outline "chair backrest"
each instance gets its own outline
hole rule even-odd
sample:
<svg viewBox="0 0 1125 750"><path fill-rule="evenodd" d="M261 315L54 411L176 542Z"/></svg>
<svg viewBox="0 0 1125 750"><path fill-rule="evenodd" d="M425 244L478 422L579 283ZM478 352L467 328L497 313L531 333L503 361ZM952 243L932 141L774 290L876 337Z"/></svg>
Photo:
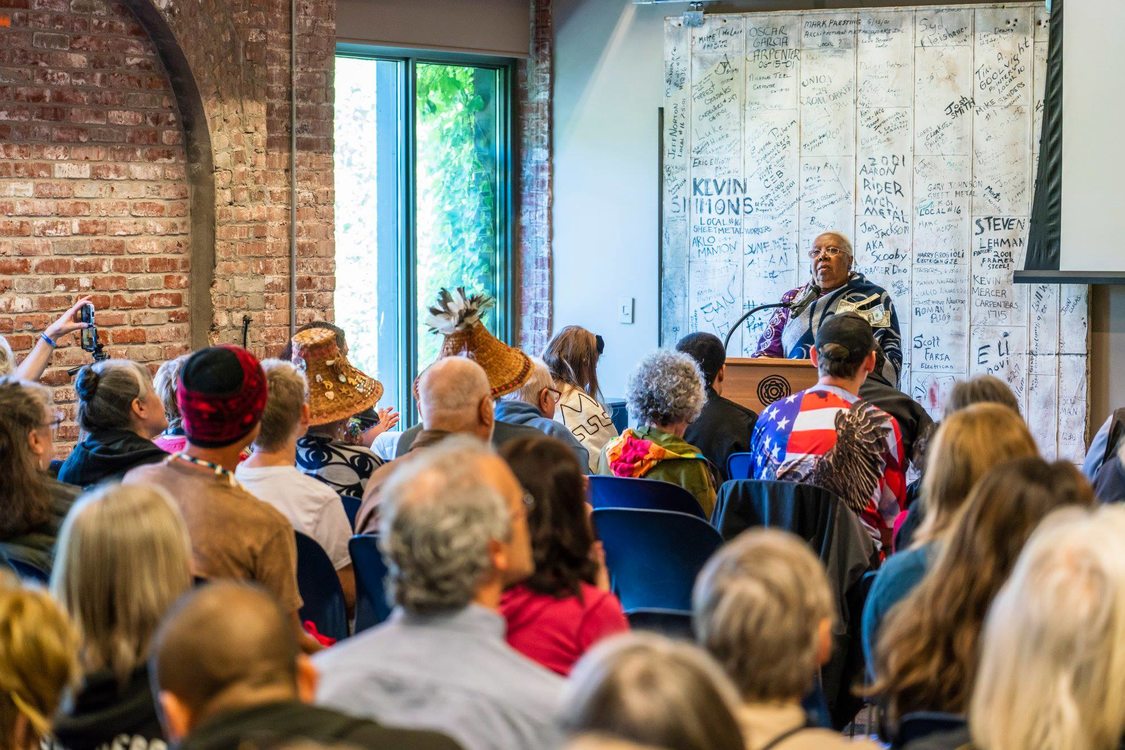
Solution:
<svg viewBox="0 0 1125 750"><path fill-rule="evenodd" d="M362 502L361 498L348 495L339 495L344 506L345 511L353 533L355 529L356 518Z"/></svg>
<svg viewBox="0 0 1125 750"><path fill-rule="evenodd" d="M708 523L695 515L671 511L628 508L598 508L592 515L597 536L603 543L612 589L619 598L626 614L642 610L657 610L668 613L691 613L691 591L698 573L722 543L721 537Z"/></svg>
<svg viewBox="0 0 1125 750"><path fill-rule="evenodd" d="M344 595L335 569L323 548L314 539L295 531L297 552L297 584L304 603L298 614L302 621L311 620L316 626L319 633L338 640L348 637L348 620Z"/></svg>
<svg viewBox="0 0 1125 750"><path fill-rule="evenodd" d="M728 455L726 469L728 479L749 479L752 477L753 465L753 458L754 454L747 452L736 452Z"/></svg>
<svg viewBox="0 0 1125 750"><path fill-rule="evenodd" d="M590 503L593 508L627 508L671 511L693 515L706 521L706 517L696 498L685 489L672 483L656 480L594 475L589 478L589 491Z"/></svg>
<svg viewBox="0 0 1125 750"><path fill-rule="evenodd" d="M967 720L963 715L939 712L921 711L906 714L902 718L892 748L900 748L911 742L933 734L953 731L965 726Z"/></svg>
<svg viewBox="0 0 1125 750"><path fill-rule="evenodd" d="M349 542L349 551L353 564L356 582L356 609L355 632L358 633L382 622L389 616L391 609L386 596L384 582L388 569L377 544L377 536L372 534L354 535Z"/></svg>
<svg viewBox="0 0 1125 750"><path fill-rule="evenodd" d="M625 399L615 398L608 398L605 403L606 408L609 413L612 423L619 434L629 427L627 405Z"/></svg>
<svg viewBox="0 0 1125 750"><path fill-rule="evenodd" d="M29 563L14 559L8 558L6 561L21 579L28 580L44 584L49 583L49 574L45 571Z"/></svg>

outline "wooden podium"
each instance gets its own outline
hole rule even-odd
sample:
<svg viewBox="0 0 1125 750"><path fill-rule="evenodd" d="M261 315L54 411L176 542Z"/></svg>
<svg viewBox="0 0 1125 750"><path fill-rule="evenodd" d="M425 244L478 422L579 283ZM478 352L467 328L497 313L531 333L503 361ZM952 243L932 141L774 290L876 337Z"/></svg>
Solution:
<svg viewBox="0 0 1125 750"><path fill-rule="evenodd" d="M726 363L726 373L723 386L723 396L759 413L767 406L777 400L815 385L818 379L818 372L809 359L762 358L727 358Z"/></svg>

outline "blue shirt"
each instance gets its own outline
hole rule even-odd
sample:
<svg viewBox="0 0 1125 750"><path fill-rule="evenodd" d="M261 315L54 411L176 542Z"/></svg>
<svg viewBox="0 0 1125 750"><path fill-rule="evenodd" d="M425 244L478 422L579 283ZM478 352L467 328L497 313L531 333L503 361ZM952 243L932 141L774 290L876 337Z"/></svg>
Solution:
<svg viewBox="0 0 1125 750"><path fill-rule="evenodd" d="M320 676L316 703L388 725L437 730L453 738L467 750L551 750L561 744L558 715L562 679L511 649L505 641L505 622L500 613L472 604L461 610L441 615L414 615L397 608L386 623L364 632L314 656Z"/></svg>
<svg viewBox="0 0 1125 750"><path fill-rule="evenodd" d="M896 553L887 559L878 573L866 600L862 616L862 643L869 673L874 674L874 655L880 628L891 608L908 596L924 577L936 557L936 546L931 542L915 548Z"/></svg>

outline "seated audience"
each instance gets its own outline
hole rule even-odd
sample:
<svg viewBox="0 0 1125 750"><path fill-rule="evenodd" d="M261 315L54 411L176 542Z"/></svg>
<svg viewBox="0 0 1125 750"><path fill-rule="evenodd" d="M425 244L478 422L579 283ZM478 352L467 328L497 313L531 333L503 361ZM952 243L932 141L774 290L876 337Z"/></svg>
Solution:
<svg viewBox="0 0 1125 750"><path fill-rule="evenodd" d="M503 461L475 439L456 437L430 449L394 474L383 489L379 543L389 567L388 581L397 607L388 621L320 653L314 660L323 677L316 696L319 704L405 726L432 729L450 735L468 750L519 750L555 747L559 741L556 711L563 680L510 648L505 641L505 621L498 611L503 589L527 578L534 570L523 490Z"/></svg>
<svg viewBox="0 0 1125 750"><path fill-rule="evenodd" d="M1115 750L1125 732L1125 703L1119 698L1125 690L1125 561L1119 541L1125 537L1125 510L1110 506L1090 514L1062 510L1045 519L1026 544L1009 578L991 604L980 640L980 657L968 712L968 729L939 735L931 735L906 745L909 750L1013 750L1075 748L1086 750Z"/></svg>
<svg viewBox="0 0 1125 750"><path fill-rule="evenodd" d="M82 685L66 703L54 722L55 747L70 750L92 750L109 747L161 747L165 741L149 686L148 655L157 624L174 601L192 586L190 542L182 518L164 492L153 487L112 485L100 488L83 497L68 516L60 536L58 558L52 576L51 591L75 623L81 640Z"/></svg>
<svg viewBox="0 0 1125 750"><path fill-rule="evenodd" d="M875 653L876 681L869 692L880 697L892 729L908 712L927 711L962 714L967 710L979 658L979 634L992 599L1008 577L1024 545L1040 521L1059 506L1093 506L1094 499L1089 484L1073 465L1060 461L1049 464L1037 456L1001 463L982 476L974 487L941 546L932 569L909 595L891 610L881 630Z"/></svg>
<svg viewBox="0 0 1125 750"><path fill-rule="evenodd" d="M863 647L869 669L874 663L874 647L887 613L919 584L938 556L941 542L946 539L956 517L977 481L992 467L1007 460L1038 456L1035 442L1022 418L1008 407L993 403L979 403L956 412L941 423L931 444L927 459L927 470L923 480L921 501L928 509L922 528L918 530L914 547L899 552L887 559L877 575L866 600L862 617Z"/></svg>
<svg viewBox="0 0 1125 750"><path fill-rule="evenodd" d="M192 592L177 603L157 633L152 661L154 690L158 695L168 735L177 741L179 750L228 750L275 747L302 740L322 746L356 747L372 750L456 750L456 743L437 733L393 729L311 704L318 680L315 666L301 653L285 614L266 593L249 586L219 581Z"/></svg>
<svg viewBox="0 0 1125 750"><path fill-rule="evenodd" d="M628 429L605 445L599 460L598 474L659 480L676 484L689 490L708 517L715 506L716 482L709 462L698 448L684 440L687 427L700 415L705 399L702 375L694 359L680 352L659 350L643 358L630 375L627 387L628 409L639 426Z"/></svg>
<svg viewBox="0 0 1125 750"><path fill-rule="evenodd" d="M432 333L440 333L444 337L438 360L450 357L470 358L482 367L488 380L491 398L497 399L524 387L532 373L532 360L523 352L500 341L481 323L481 315L493 302L487 295L466 296L464 289L458 288L453 295L443 288L440 292L438 306L430 309L431 315L427 321ZM497 415L491 437L492 444L498 448L507 442L522 437L533 437L540 428L501 421ZM398 442L396 455L401 456L408 453L424 426L416 425L403 433Z"/></svg>
<svg viewBox="0 0 1125 750"><path fill-rule="evenodd" d="M588 516L583 475L585 463L578 464L562 442L543 437L513 441L499 451L533 502L528 513L535 570L527 580L505 591L499 607L507 622L507 641L513 648L557 673L568 676L575 661L596 642L610 634L628 630L628 623L615 595L596 586L602 569L594 557L595 540Z"/></svg>
<svg viewBox="0 0 1125 750"><path fill-rule="evenodd" d="M349 439L347 431L352 417L374 406L383 393L383 386L351 365L338 347L333 331L322 328L311 328L296 334L292 340L292 362L305 376L309 386L309 429L297 442L297 469L325 483L339 494L362 497L368 478L383 462L368 448Z"/></svg>
<svg viewBox="0 0 1125 750"><path fill-rule="evenodd" d="M296 585L296 544L292 525L279 511L245 491L234 475L241 451L255 439L267 398L266 378L258 361L248 350L229 345L205 348L192 354L181 369L177 398L187 441L185 451L168 457L162 463L135 468L125 476L125 484L157 485L167 491L183 515L192 543L193 575L207 579L255 580L274 595L292 616L294 628L301 629L296 615L302 603Z"/></svg>
<svg viewBox="0 0 1125 750"><path fill-rule="evenodd" d="M823 566L802 539L786 532L758 529L746 531L712 557L698 577L693 594L694 627L698 642L724 667L742 696L737 712L749 750L779 747L810 750L877 747L871 742L851 743L836 732L811 725L800 702L812 690L819 671L829 660L833 641L833 625L836 615L829 583Z"/></svg>
<svg viewBox="0 0 1125 750"><path fill-rule="evenodd" d="M603 403L597 376L597 364L604 347L601 338L580 326L565 326L550 340L542 353L542 357L561 393L554 419L563 424L588 451L590 473L597 472L600 453L608 441L619 435Z"/></svg>
<svg viewBox="0 0 1125 750"><path fill-rule="evenodd" d="M185 354L161 364L153 379L153 386L163 405L167 426L163 432L152 441L159 447L170 454L182 451L187 443L176 399L176 390L180 372L189 355Z"/></svg>
<svg viewBox="0 0 1125 750"><path fill-rule="evenodd" d="M737 693L727 677L708 655L691 644L648 633L635 633L613 637L596 646L578 662L567 685L563 701L562 728L571 734L595 733L627 741L674 750L743 750L746 746L735 712L738 705Z"/></svg>
<svg viewBox="0 0 1125 750"><path fill-rule="evenodd" d="M75 390L78 397L78 423L85 436L75 447L60 468L58 477L60 481L86 488L103 481L118 481L129 470L136 466L162 461L168 454L151 441L168 426L162 403L154 388L148 372L142 365L128 360L112 359L93 363L80 369L75 382Z"/></svg>
<svg viewBox="0 0 1125 750"><path fill-rule="evenodd" d="M495 418L498 423L521 425L533 428L561 442L572 450L585 472L589 463L588 452L569 430L553 419L561 394L542 360L531 357L532 369L529 379L517 390L503 396L495 405Z"/></svg>
<svg viewBox="0 0 1125 750"><path fill-rule="evenodd" d="M457 434L470 435L487 442L491 439L495 423L492 398L486 373L475 361L464 357L447 357L438 360L421 373L417 381L418 404L422 427L408 452L378 469L369 481L356 521L356 533L378 533L378 507L382 487L393 473L412 462L449 436ZM538 432L527 428L531 436L539 436Z"/></svg>
<svg viewBox="0 0 1125 750"><path fill-rule="evenodd" d="M73 628L61 610L45 592L21 589L11 575L0 575L0 747L16 750L39 750L50 742L51 720L65 691L73 682L78 672L78 640Z"/></svg>
<svg viewBox="0 0 1125 750"><path fill-rule="evenodd" d="M876 345L869 322L854 313L834 314L818 327L810 357L819 374L817 385L771 404L760 415L752 441L755 479L790 481L822 486L834 492L851 508L886 554L891 550L891 527L905 500L905 459L899 424L885 412L866 403L856 394L877 362Z"/></svg>
<svg viewBox="0 0 1125 750"><path fill-rule="evenodd" d="M74 332L82 330L89 326L85 323L78 320L80 309L89 302L89 297L82 297L57 319L46 328L37 338L31 350L17 367L9 342L0 334L0 377L11 374L22 380L33 382L39 381L49 364L52 354L66 336Z"/></svg>
<svg viewBox="0 0 1125 750"><path fill-rule="evenodd" d="M304 376L290 363L279 360L266 360L261 363L267 379L268 394L259 432L253 443L254 452L236 468L236 477L247 491L276 508L288 519L294 529L314 539L324 548L337 572L349 610L355 606L355 579L348 547L352 531L340 496L326 485L299 471L295 466L298 439L307 431L309 421L308 386Z"/></svg>
<svg viewBox="0 0 1125 750"><path fill-rule="evenodd" d="M726 352L720 339L713 334L698 332L684 337L676 345L677 350L687 354L695 360L701 369L705 384L706 401L698 418L689 425L684 435L685 441L697 446L712 463L723 482L728 478L726 467L729 454L749 451L751 435L758 417L755 412L722 396L726 372Z"/></svg>
<svg viewBox="0 0 1125 750"><path fill-rule="evenodd" d="M23 382L12 376L0 377L0 478L0 509L0 552L11 561L24 564L41 571L45 580L51 569L55 541L62 522L79 493L79 489L52 479L47 471L54 454L54 434L63 416L53 410L49 389L36 383Z"/></svg>

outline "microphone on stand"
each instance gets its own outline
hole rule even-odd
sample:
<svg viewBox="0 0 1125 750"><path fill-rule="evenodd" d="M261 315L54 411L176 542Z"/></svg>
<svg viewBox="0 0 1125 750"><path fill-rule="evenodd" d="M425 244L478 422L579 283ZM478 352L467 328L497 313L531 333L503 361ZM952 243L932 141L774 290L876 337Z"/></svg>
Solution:
<svg viewBox="0 0 1125 750"><path fill-rule="evenodd" d="M821 288L815 284L809 284L804 294L790 302L764 304L753 307L741 316L731 327L723 341L723 347L725 351L733 334L743 322L756 313L764 309L787 308L798 315L821 295Z"/></svg>

